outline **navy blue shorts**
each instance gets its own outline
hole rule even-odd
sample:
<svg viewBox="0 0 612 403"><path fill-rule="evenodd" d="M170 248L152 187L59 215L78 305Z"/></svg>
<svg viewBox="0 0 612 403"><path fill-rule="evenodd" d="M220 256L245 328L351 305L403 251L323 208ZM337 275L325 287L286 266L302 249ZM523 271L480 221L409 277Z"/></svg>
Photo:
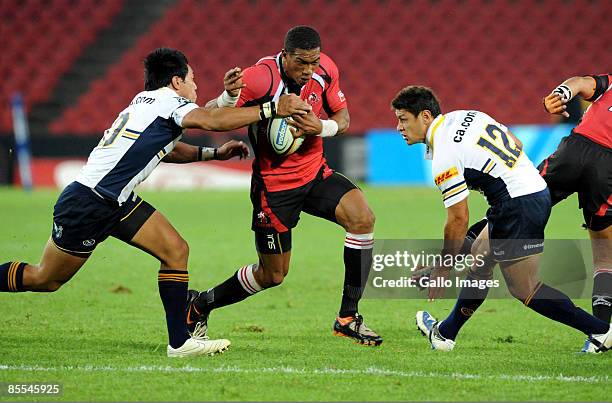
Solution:
<svg viewBox="0 0 612 403"><path fill-rule="evenodd" d="M494 260L498 262L515 260L542 253L544 248L544 231L550 215L552 205L549 190L545 189L539 192L502 201L489 208L486 215L489 223L489 237Z"/></svg>
<svg viewBox="0 0 612 403"><path fill-rule="evenodd" d="M129 199L120 206L117 201L105 199L95 193L89 188L77 182L73 182L65 188L59 197L54 207L53 217L52 240L58 248L74 256L87 257L92 253L96 246L102 242L109 236L113 236L128 243L144 223L153 213L155 209L135 194L130 195Z"/></svg>

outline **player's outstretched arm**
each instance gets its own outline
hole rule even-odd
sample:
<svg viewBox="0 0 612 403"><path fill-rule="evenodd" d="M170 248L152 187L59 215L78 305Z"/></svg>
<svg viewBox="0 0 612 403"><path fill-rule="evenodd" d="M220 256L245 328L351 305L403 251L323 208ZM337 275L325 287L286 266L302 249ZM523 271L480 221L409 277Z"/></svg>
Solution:
<svg viewBox="0 0 612 403"><path fill-rule="evenodd" d="M594 78L589 76L582 77L576 76L568 79L558 86L547 96L542 100L547 113L561 115L565 117L569 117L569 113L566 110L566 105L571 99L577 95L579 95L584 99L589 99L594 95L596 88L596 82Z"/></svg>
<svg viewBox="0 0 612 403"><path fill-rule="evenodd" d="M200 161L217 160L227 160L233 157L246 158L249 156L249 150L247 145L243 141L230 140L218 148L203 147L191 145L181 142L177 143L174 149L162 159L163 162L170 163L187 163Z"/></svg>
<svg viewBox="0 0 612 403"><path fill-rule="evenodd" d="M280 96L278 103L271 101L258 106L237 108L227 108L227 107L208 110L204 108L197 108L191 111L183 118L181 126L184 128L197 128L210 131L226 131L236 129L264 119L279 117L285 117L295 115L304 115L311 111L311 106L294 94Z"/></svg>

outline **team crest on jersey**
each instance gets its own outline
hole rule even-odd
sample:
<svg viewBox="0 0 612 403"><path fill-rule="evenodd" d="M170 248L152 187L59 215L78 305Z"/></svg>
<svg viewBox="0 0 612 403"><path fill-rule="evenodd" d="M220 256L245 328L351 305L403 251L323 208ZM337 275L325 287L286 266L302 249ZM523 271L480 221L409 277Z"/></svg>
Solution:
<svg viewBox="0 0 612 403"><path fill-rule="evenodd" d="M458 171L456 167L453 167L443 172L435 177L435 183L438 187L440 185L449 179L453 177L458 175Z"/></svg>
<svg viewBox="0 0 612 403"><path fill-rule="evenodd" d="M311 92L308 98L307 102L311 105L313 105L319 102L320 100L319 96L314 92Z"/></svg>

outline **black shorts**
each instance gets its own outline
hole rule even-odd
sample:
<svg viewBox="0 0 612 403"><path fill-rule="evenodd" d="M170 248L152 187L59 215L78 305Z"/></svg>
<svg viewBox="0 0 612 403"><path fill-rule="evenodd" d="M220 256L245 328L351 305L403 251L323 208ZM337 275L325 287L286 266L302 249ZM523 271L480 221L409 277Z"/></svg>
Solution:
<svg viewBox="0 0 612 403"><path fill-rule="evenodd" d="M538 167L540 173L547 183L550 190L553 205L566 198L575 192L578 192L579 205L583 212L586 226L595 231L601 231L612 224L612 156L612 150L596 143L579 134L573 134L562 139L556 151L542 162Z"/></svg>
<svg viewBox="0 0 612 403"><path fill-rule="evenodd" d="M502 201L489 208L486 215L488 220L490 244L494 260L498 262L516 260L542 253L544 245L544 231L551 212L551 202L549 190L545 189L539 192Z"/></svg>
<svg viewBox="0 0 612 403"><path fill-rule="evenodd" d="M252 229L256 234L256 247L262 253L282 253L291 249L290 231L297 225L301 211L337 223L335 211L342 197L348 192L359 188L347 178L339 173L335 172L325 178L323 176L324 169L322 168L314 180L300 187L288 190L273 192L268 192L260 180L253 178L251 185L251 199L253 207L252 220ZM275 238L280 245L280 249L274 246Z"/></svg>
<svg viewBox="0 0 612 403"><path fill-rule="evenodd" d="M127 242L129 242L155 210L154 208L135 194L130 195L129 199L120 206L116 201L107 200L96 194L89 188L78 182L73 182L64 189L54 207L52 237L54 244L60 249L72 255L80 257L87 257L92 253L96 246L102 242L110 235Z"/></svg>

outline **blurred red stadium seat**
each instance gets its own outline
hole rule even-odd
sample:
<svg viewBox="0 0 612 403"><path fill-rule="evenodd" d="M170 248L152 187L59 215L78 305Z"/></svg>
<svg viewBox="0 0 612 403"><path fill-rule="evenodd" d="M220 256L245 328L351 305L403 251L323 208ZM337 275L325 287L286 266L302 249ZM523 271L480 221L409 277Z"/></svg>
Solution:
<svg viewBox="0 0 612 403"><path fill-rule="evenodd" d="M444 110L473 108L485 111L504 123L543 123L549 119L541 108L540 98L561 80L571 75L607 72L610 66L609 53L599 38L612 38L612 25L606 20L611 10L608 0L581 0L559 3L535 0L515 1L462 0L414 0L407 2L375 0L289 0L282 2L271 0L180 0L127 52L68 109L49 127L52 133L88 133L99 135L142 87L142 60L149 51L160 46L176 47L185 52L196 73L201 105L221 91L223 72L234 66L248 67L261 57L280 51L287 28L299 24L311 24L321 31L324 52L328 53L340 67L342 88L349 101L352 133L361 133L369 128L395 126L394 117L388 102L403 85L422 84L433 87L440 98ZM48 29L57 35L63 30L48 23ZM67 0L55 0L53 4L69 5ZM106 9L95 13L106 17L110 12ZM102 105L91 103L91 99L104 100Z"/></svg>
<svg viewBox="0 0 612 403"><path fill-rule="evenodd" d="M3 46L3 61L0 65L0 73L5 78L0 85L0 132L11 130L10 99L13 93L17 91L23 93L28 109L35 103L47 101L58 79L66 72L85 48L90 45L101 28L111 23L113 17L121 8L123 0L83 0L79 1L63 0L48 0L43 3L37 0L31 0L16 2L12 0L2 0L0 4L0 34Z"/></svg>

